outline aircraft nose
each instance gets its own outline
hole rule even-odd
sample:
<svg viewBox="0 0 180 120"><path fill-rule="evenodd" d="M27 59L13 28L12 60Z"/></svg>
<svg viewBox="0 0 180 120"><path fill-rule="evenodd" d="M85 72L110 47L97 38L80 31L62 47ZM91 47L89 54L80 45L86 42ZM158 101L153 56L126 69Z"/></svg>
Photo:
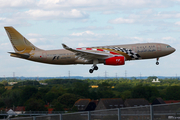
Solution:
<svg viewBox="0 0 180 120"><path fill-rule="evenodd" d="M168 54L170 54L176 51L177 50L169 45L167 45L166 48Z"/></svg>
<svg viewBox="0 0 180 120"><path fill-rule="evenodd" d="M171 51L172 53L176 51L176 49L172 47Z"/></svg>

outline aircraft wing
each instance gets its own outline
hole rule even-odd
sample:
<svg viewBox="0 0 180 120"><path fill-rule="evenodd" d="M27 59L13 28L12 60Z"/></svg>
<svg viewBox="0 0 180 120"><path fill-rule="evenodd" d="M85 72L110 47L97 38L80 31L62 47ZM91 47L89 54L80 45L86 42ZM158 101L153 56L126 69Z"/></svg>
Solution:
<svg viewBox="0 0 180 120"><path fill-rule="evenodd" d="M63 48L65 49L73 52L76 53L76 56L82 58L84 58L88 60L99 59L106 59L110 57L113 57L113 55L109 54L105 54L101 52L101 53L94 52L92 51L93 52L81 50L71 48L64 44L62 44Z"/></svg>

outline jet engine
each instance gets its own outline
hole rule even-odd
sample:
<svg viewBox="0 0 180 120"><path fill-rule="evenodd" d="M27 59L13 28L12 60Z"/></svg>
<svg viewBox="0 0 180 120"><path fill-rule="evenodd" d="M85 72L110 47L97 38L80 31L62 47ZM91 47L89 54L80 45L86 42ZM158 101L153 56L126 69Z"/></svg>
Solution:
<svg viewBox="0 0 180 120"><path fill-rule="evenodd" d="M106 59L105 58L104 65L124 65L125 63L125 57L123 56L116 56L118 57L113 57Z"/></svg>

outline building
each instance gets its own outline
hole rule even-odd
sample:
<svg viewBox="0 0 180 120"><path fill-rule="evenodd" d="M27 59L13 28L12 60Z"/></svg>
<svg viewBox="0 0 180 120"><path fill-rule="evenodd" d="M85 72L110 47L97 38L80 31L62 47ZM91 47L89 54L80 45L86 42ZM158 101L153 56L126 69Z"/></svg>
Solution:
<svg viewBox="0 0 180 120"><path fill-rule="evenodd" d="M162 98L156 98L152 103L152 105L161 104L166 104Z"/></svg>
<svg viewBox="0 0 180 120"><path fill-rule="evenodd" d="M126 99L124 103L125 107L130 107L143 106L149 105L149 103L146 99L142 98L138 99Z"/></svg>
<svg viewBox="0 0 180 120"><path fill-rule="evenodd" d="M40 85L48 85L48 83L40 83Z"/></svg>
<svg viewBox="0 0 180 120"><path fill-rule="evenodd" d="M105 99L100 99L100 100L96 108L96 110L107 109L120 108L124 107L123 100L120 98L103 98Z"/></svg>
<svg viewBox="0 0 180 120"><path fill-rule="evenodd" d="M158 78L155 79L154 78L152 82L155 83L160 83L160 82Z"/></svg>
<svg viewBox="0 0 180 120"><path fill-rule="evenodd" d="M8 82L8 85L12 85L11 86L18 83L19 82Z"/></svg>
<svg viewBox="0 0 180 120"><path fill-rule="evenodd" d="M77 107L78 111L90 111L95 110L96 106L96 102L90 99L79 99L79 100L75 102L74 106Z"/></svg>
<svg viewBox="0 0 180 120"><path fill-rule="evenodd" d="M25 111L25 106L18 106L13 110L16 111Z"/></svg>
<svg viewBox="0 0 180 120"><path fill-rule="evenodd" d="M168 100L163 102L167 103L165 104L174 103L179 103L180 101L180 100Z"/></svg>

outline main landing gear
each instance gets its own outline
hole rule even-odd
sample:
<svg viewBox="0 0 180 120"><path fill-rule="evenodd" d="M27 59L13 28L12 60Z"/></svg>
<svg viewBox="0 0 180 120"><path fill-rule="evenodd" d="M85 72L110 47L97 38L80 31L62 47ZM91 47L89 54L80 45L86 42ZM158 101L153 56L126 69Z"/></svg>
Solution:
<svg viewBox="0 0 180 120"><path fill-rule="evenodd" d="M96 64L98 64L99 61L96 59L94 61L93 59L93 64L92 69L89 70L90 73L93 73L94 70L98 70L98 68Z"/></svg>
<svg viewBox="0 0 180 120"><path fill-rule="evenodd" d="M159 65L159 61L158 63L159 58L157 58L156 66L157 65Z"/></svg>
<svg viewBox="0 0 180 120"><path fill-rule="evenodd" d="M98 70L98 67L96 66L92 66L92 69L89 70L90 73L93 73L94 70Z"/></svg>

